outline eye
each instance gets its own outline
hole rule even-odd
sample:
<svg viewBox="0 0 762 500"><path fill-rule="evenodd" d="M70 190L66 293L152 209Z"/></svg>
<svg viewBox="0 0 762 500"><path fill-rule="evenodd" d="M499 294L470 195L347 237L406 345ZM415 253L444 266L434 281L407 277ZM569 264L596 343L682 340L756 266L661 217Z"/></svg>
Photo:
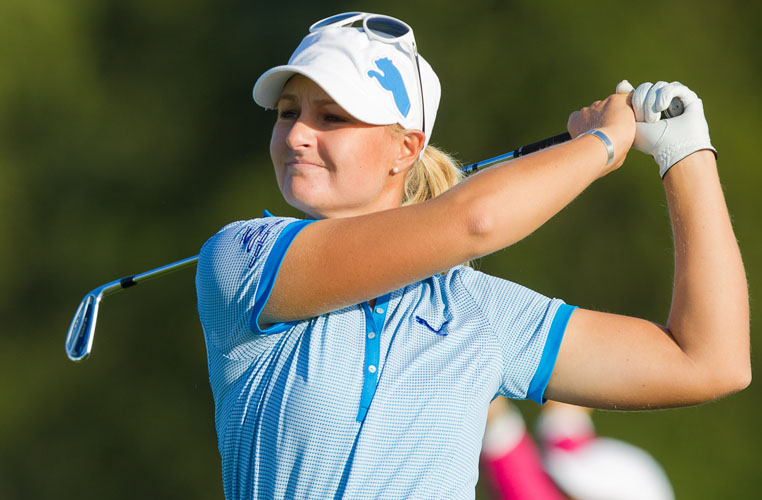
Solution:
<svg viewBox="0 0 762 500"><path fill-rule="evenodd" d="M328 122L335 123L344 123L349 121L347 118L338 114L332 113L325 113L324 116L324 120Z"/></svg>
<svg viewBox="0 0 762 500"><path fill-rule="evenodd" d="M278 119L293 119L298 117L299 113L297 109L293 108L278 108Z"/></svg>

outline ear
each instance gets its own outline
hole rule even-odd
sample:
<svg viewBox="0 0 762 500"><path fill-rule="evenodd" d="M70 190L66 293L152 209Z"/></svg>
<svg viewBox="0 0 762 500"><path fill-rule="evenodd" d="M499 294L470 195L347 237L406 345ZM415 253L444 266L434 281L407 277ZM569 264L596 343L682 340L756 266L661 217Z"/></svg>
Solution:
<svg viewBox="0 0 762 500"><path fill-rule="evenodd" d="M405 130L398 143L398 148L397 155L395 159L394 166L401 171L405 171L414 164L418 159L420 152L424 146L425 142L425 136L423 132L418 130Z"/></svg>

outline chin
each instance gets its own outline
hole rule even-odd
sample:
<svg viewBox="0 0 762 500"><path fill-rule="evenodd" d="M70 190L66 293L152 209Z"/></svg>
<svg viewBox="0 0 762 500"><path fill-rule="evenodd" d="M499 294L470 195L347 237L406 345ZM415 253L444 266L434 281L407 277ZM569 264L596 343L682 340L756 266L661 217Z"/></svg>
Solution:
<svg viewBox="0 0 762 500"><path fill-rule="evenodd" d="M365 213L357 208L364 205L346 194L338 193L334 191L317 189L313 183L305 183L297 181L298 182L289 182L281 191L286 202L292 207L306 214L311 219L325 219L343 217ZM342 204L337 204L335 200L343 200Z"/></svg>
<svg viewBox="0 0 762 500"><path fill-rule="evenodd" d="M301 195L292 191L288 191L282 193L286 202L292 207L306 214L309 218L318 219L327 218L321 209L321 204L315 198L314 193L301 193L304 195Z"/></svg>

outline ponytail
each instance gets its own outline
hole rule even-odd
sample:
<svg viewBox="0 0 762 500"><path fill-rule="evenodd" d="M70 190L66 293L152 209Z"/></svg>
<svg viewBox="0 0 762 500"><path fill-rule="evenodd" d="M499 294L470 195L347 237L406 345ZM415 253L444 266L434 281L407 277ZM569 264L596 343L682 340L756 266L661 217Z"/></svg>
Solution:
<svg viewBox="0 0 762 500"><path fill-rule="evenodd" d="M438 196L459 182L463 177L457 161L447 153L429 144L425 150L423 156L411 168L406 176L403 198L403 206L422 202Z"/></svg>

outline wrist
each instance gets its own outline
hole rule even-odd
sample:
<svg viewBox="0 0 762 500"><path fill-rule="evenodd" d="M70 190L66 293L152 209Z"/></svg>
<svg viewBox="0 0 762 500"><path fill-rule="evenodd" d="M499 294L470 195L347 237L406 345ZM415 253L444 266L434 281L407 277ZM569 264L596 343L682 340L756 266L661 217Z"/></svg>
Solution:
<svg viewBox="0 0 762 500"><path fill-rule="evenodd" d="M594 146L587 146L591 151L596 150L603 160L597 177L601 177L606 175L619 167L623 163L626 150L622 154L622 149L613 138L611 132L606 128L596 128L579 135L577 138L588 142Z"/></svg>
<svg viewBox="0 0 762 500"><path fill-rule="evenodd" d="M662 179L666 184L669 180L673 182L687 176L692 176L696 177L704 175L716 176L717 169L716 154L713 149L701 149L690 154L678 161L668 169Z"/></svg>
<svg viewBox="0 0 762 500"><path fill-rule="evenodd" d="M606 159L606 167L608 167L613 163L615 156L615 149L613 143L606 133L599 129L590 129L583 133L578 137L589 136L594 137L600 141L603 145L605 149L607 158Z"/></svg>
<svg viewBox="0 0 762 500"><path fill-rule="evenodd" d="M716 161L717 155L716 149L708 141L698 140L683 142L676 147L666 148L653 154L655 160L660 169L660 176L664 179L669 170L680 163L700 153L708 154Z"/></svg>

